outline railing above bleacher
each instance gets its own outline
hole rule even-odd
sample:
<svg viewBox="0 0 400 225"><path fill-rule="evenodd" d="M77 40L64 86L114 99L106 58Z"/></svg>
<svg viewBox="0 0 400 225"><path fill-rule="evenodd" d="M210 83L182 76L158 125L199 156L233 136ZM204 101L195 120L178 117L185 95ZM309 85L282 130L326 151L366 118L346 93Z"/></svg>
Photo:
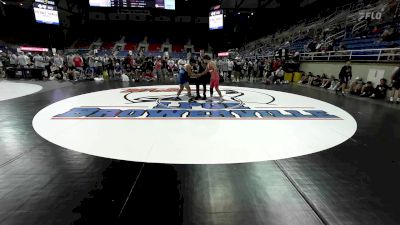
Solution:
<svg viewBox="0 0 400 225"><path fill-rule="evenodd" d="M374 49L352 50L338 51L320 52L316 52L300 53L300 61L343 61L349 59L353 61L364 61L368 62L375 61L380 61L385 62L396 61L396 62L400 61L400 48L387 48L383 49Z"/></svg>

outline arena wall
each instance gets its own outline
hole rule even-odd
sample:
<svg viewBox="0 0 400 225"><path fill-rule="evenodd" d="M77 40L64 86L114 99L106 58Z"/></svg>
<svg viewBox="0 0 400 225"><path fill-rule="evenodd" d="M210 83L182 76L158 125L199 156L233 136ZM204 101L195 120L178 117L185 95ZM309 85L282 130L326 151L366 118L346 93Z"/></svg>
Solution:
<svg viewBox="0 0 400 225"><path fill-rule="evenodd" d="M379 76L383 73L383 78L389 79L394 71L399 65L398 63L364 62L352 62L353 78L358 77L362 78L365 81L369 80L368 77L369 74L373 74L376 72L377 76ZM337 77L341 69L345 62L302 62L299 70L306 72L306 73L311 72L315 75L321 75L324 73L329 76L333 75L333 76Z"/></svg>

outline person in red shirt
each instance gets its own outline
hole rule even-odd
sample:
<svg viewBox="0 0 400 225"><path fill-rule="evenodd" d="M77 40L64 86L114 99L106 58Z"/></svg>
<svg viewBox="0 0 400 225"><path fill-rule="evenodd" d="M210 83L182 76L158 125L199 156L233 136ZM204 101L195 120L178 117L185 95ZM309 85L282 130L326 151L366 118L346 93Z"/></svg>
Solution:
<svg viewBox="0 0 400 225"><path fill-rule="evenodd" d="M157 76L158 81L160 81L162 77L163 73L162 75L162 63L161 56L158 56L156 61L155 64L154 68L156 76Z"/></svg>
<svg viewBox="0 0 400 225"><path fill-rule="evenodd" d="M382 32L377 26L375 26L372 31L371 33L374 34L378 34Z"/></svg>
<svg viewBox="0 0 400 225"><path fill-rule="evenodd" d="M82 73L83 75L83 60L81 56L77 54L77 55L74 56L72 61L73 61L74 70L73 71L74 79L76 82Z"/></svg>
<svg viewBox="0 0 400 225"><path fill-rule="evenodd" d="M75 55L73 59L73 63L74 67L78 69L78 68L82 68L83 66L83 60L81 56L79 55Z"/></svg>

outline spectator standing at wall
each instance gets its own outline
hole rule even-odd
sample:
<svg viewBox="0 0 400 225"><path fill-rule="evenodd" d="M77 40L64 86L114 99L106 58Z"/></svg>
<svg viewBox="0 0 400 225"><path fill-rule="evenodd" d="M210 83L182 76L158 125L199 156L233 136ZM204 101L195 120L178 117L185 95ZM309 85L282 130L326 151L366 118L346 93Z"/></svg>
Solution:
<svg viewBox="0 0 400 225"><path fill-rule="evenodd" d="M160 80L165 78L163 78L162 69L162 63L161 56L158 56L156 62L155 60L154 71L157 77L157 80L160 81Z"/></svg>
<svg viewBox="0 0 400 225"><path fill-rule="evenodd" d="M106 67L106 68L110 77L114 79L115 79L114 72L114 67L115 63L112 57L108 57L105 59Z"/></svg>
<svg viewBox="0 0 400 225"><path fill-rule="evenodd" d="M22 72L22 77L25 78L26 78L26 70L29 64L30 64L30 60L28 56L27 56L22 52L21 52L18 57L17 60L18 65Z"/></svg>
<svg viewBox="0 0 400 225"><path fill-rule="evenodd" d="M102 76L103 72L103 61L101 57L99 56L95 56L94 60L95 60L96 73L98 76Z"/></svg>
<svg viewBox="0 0 400 225"><path fill-rule="evenodd" d="M44 67L43 57L39 54L35 54L35 56L33 58L35 68L40 69L43 71Z"/></svg>
<svg viewBox="0 0 400 225"><path fill-rule="evenodd" d="M239 60L235 59L233 63L234 63L233 68L234 74L234 78L233 82L235 82L239 83L240 81L240 76L242 68L241 67Z"/></svg>
<svg viewBox="0 0 400 225"><path fill-rule="evenodd" d="M253 63L253 72L251 76L254 78L252 79L255 79L258 73L258 61L255 59L254 58L252 65Z"/></svg>
<svg viewBox="0 0 400 225"><path fill-rule="evenodd" d="M347 60L345 65L342 68L339 74L340 86L335 90L336 92L341 91L344 96L345 93L345 89L348 85L348 82L351 80L352 76L352 72L351 61L349 60Z"/></svg>
<svg viewBox="0 0 400 225"><path fill-rule="evenodd" d="M249 59L248 64L248 80L249 82L253 73L254 67L254 65L251 59L250 61Z"/></svg>
<svg viewBox="0 0 400 225"><path fill-rule="evenodd" d="M167 57L163 57L161 61L162 65L161 69L162 71L162 76L165 80L168 76L168 59Z"/></svg>
<svg viewBox="0 0 400 225"><path fill-rule="evenodd" d="M43 54L43 65L47 73L47 77L50 77L51 73L51 68L52 64L51 59L48 54L44 53Z"/></svg>
<svg viewBox="0 0 400 225"><path fill-rule="evenodd" d="M16 67L18 63L18 58L16 54L12 53L12 55L10 52L10 66L12 67Z"/></svg>
<svg viewBox="0 0 400 225"><path fill-rule="evenodd" d="M241 65L242 63L242 72L240 78L241 79L243 79L244 76L247 76L248 72L248 64L247 60L242 60Z"/></svg>
<svg viewBox="0 0 400 225"><path fill-rule="evenodd" d="M259 72L257 77L263 77L264 73L264 71L265 63L263 59L261 59L258 64L258 70Z"/></svg>
<svg viewBox="0 0 400 225"><path fill-rule="evenodd" d="M53 58L53 73L57 79L62 80L63 80L64 76L63 69L64 62L62 57L58 54L55 54Z"/></svg>
<svg viewBox="0 0 400 225"><path fill-rule="evenodd" d="M391 93L389 101L393 104L396 99L396 103L399 104L400 102L399 94L400 86L400 68L397 68L395 72L393 74L391 78L392 87L392 93Z"/></svg>
<svg viewBox="0 0 400 225"><path fill-rule="evenodd" d="M227 66L228 72L228 77L231 81L232 79L231 77L234 65L234 62L232 60L228 60L227 64L228 68Z"/></svg>

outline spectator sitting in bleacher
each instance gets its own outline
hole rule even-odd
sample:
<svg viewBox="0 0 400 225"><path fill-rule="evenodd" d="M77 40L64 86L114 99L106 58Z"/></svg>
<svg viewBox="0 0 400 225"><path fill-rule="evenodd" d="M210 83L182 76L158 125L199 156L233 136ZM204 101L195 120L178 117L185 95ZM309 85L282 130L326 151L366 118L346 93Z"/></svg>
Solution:
<svg viewBox="0 0 400 225"><path fill-rule="evenodd" d="M339 79L333 78L333 79L329 88L327 89L332 90L336 90L339 86L340 84Z"/></svg>
<svg viewBox="0 0 400 225"><path fill-rule="evenodd" d="M282 66L272 74L274 74L274 82L278 84L280 84L284 79L284 74L285 74L283 69Z"/></svg>
<svg viewBox="0 0 400 225"><path fill-rule="evenodd" d="M346 45L342 42L341 42L339 46L339 51L346 51L347 49Z"/></svg>
<svg viewBox="0 0 400 225"><path fill-rule="evenodd" d="M372 35L381 33L383 31L380 29L376 26L375 25L371 32Z"/></svg>
<svg viewBox="0 0 400 225"><path fill-rule="evenodd" d="M120 63L117 62L115 65L114 69L114 73L115 79L119 79L117 80L121 79L122 71L123 73L122 69L122 65L121 67Z"/></svg>
<svg viewBox="0 0 400 225"><path fill-rule="evenodd" d="M307 84L311 86L314 79L317 78L315 75L309 73L309 75L308 79Z"/></svg>
<svg viewBox="0 0 400 225"><path fill-rule="evenodd" d="M325 80L323 77L321 85L320 87L323 88L328 88L330 87L333 80L334 80L334 76L329 77L331 78L327 78L326 76ZM323 74L323 75L327 76L324 74Z"/></svg>
<svg viewBox="0 0 400 225"><path fill-rule="evenodd" d="M362 88L361 92L360 97L369 97L373 95L374 93L374 89L371 81L368 81Z"/></svg>
<svg viewBox="0 0 400 225"><path fill-rule="evenodd" d="M352 83L351 81L350 88L350 93L356 95L360 95L362 92L362 90L364 83L360 77L356 77L354 81Z"/></svg>
<svg viewBox="0 0 400 225"><path fill-rule="evenodd" d="M311 83L312 86L320 86L322 83L322 79L320 75L316 75L318 76L314 77Z"/></svg>
<svg viewBox="0 0 400 225"><path fill-rule="evenodd" d="M315 52L316 50L317 43L313 40L307 45L307 47L310 53L311 52Z"/></svg>
<svg viewBox="0 0 400 225"><path fill-rule="evenodd" d="M300 80L300 81L297 82L300 84L304 84L308 83L309 78L314 76L313 75L310 71L306 76L303 72L303 74Z"/></svg>
<svg viewBox="0 0 400 225"><path fill-rule="evenodd" d="M133 69L131 65L132 64L126 64L125 67L125 74L132 80L134 80L134 76L133 78L134 73Z"/></svg>
<svg viewBox="0 0 400 225"><path fill-rule="evenodd" d="M394 29L392 28L388 28L386 29L385 29L381 36L381 41L390 41L391 38L394 32Z"/></svg>
<svg viewBox="0 0 400 225"><path fill-rule="evenodd" d="M387 84L386 85L387 81L386 79L381 79L380 82L380 84L376 86L376 88L374 90L374 94L371 95L371 98L380 99L385 99L386 97L387 92L389 88Z"/></svg>

